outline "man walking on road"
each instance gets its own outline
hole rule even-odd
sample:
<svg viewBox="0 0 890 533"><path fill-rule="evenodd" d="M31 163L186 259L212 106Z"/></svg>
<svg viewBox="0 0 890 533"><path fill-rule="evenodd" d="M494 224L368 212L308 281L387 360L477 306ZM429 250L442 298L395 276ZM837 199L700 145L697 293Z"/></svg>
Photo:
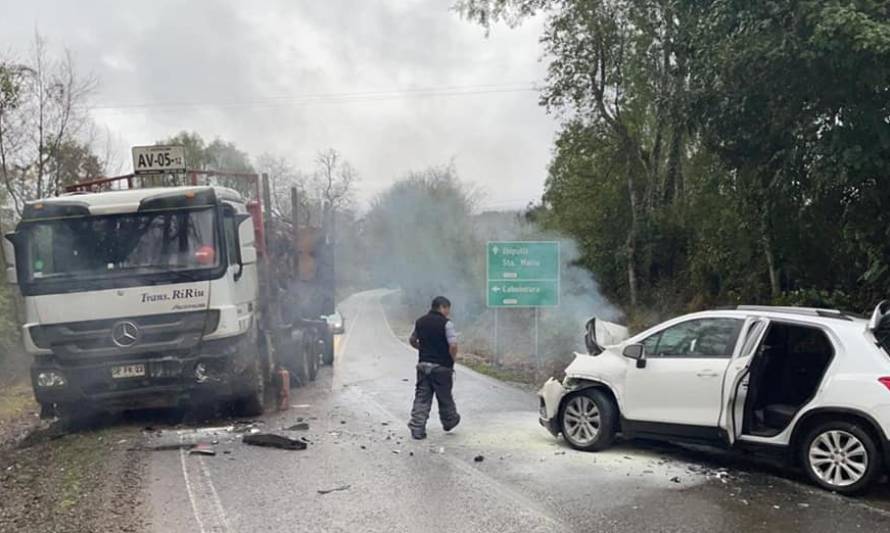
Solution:
<svg viewBox="0 0 890 533"><path fill-rule="evenodd" d="M426 426L434 395L437 399L440 420L445 431L449 431L458 425L460 420L452 394L454 363L458 353L457 335L453 323L449 320L451 302L443 296L438 296L433 300L430 312L416 320L414 330L409 340L410 344L419 351L419 362L417 366L417 378L414 402L409 425L413 439L426 439Z"/></svg>

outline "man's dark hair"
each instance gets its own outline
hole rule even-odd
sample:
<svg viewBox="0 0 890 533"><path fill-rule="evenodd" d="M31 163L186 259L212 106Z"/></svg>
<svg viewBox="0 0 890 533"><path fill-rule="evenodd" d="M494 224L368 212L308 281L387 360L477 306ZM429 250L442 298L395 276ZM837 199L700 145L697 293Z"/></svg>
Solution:
<svg viewBox="0 0 890 533"><path fill-rule="evenodd" d="M449 308L451 307L451 303L449 299L443 296L438 296L433 299L431 306L431 310L437 310L444 307Z"/></svg>

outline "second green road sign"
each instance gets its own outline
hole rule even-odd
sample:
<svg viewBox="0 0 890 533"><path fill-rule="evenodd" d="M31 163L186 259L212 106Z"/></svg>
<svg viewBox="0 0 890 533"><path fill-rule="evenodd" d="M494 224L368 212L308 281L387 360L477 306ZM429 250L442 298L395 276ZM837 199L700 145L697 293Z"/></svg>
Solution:
<svg viewBox="0 0 890 533"><path fill-rule="evenodd" d="M555 241L500 241L487 243L487 301L489 307L538 307L557 306L559 302L559 284L560 272L559 243Z"/></svg>

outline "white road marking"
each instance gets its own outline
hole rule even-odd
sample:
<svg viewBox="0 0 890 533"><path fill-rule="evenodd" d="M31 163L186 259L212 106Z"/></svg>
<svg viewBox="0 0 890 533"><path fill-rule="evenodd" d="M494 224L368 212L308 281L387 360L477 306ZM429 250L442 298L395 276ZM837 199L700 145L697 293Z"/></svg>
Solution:
<svg viewBox="0 0 890 533"><path fill-rule="evenodd" d="M186 462L186 452L181 447L180 452L181 468L185 484L188 497L190 502L194 517L198 525L200 533L206 533L203 523L197 509L197 505L194 493L191 485ZM180 439L182 441L181 436Z"/></svg>
<svg viewBox="0 0 890 533"><path fill-rule="evenodd" d="M213 533L217 532L228 533L232 531L217 491L213 483L208 469L202 457L197 457L198 468L196 480L189 473L189 462L187 458L188 454L185 448L180 448L180 460L182 473L193 514L198 526L200 533ZM184 432L179 432L180 442L185 444ZM209 509L206 501L209 500Z"/></svg>

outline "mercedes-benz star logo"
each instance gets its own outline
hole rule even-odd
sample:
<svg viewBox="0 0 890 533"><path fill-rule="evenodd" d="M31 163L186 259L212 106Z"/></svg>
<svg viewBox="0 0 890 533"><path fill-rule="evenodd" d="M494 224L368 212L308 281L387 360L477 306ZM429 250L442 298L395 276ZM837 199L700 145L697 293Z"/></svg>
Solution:
<svg viewBox="0 0 890 533"><path fill-rule="evenodd" d="M127 321L117 322L113 327L111 334L113 342L118 346L125 348L130 347L137 343L141 336L140 330L133 322Z"/></svg>

